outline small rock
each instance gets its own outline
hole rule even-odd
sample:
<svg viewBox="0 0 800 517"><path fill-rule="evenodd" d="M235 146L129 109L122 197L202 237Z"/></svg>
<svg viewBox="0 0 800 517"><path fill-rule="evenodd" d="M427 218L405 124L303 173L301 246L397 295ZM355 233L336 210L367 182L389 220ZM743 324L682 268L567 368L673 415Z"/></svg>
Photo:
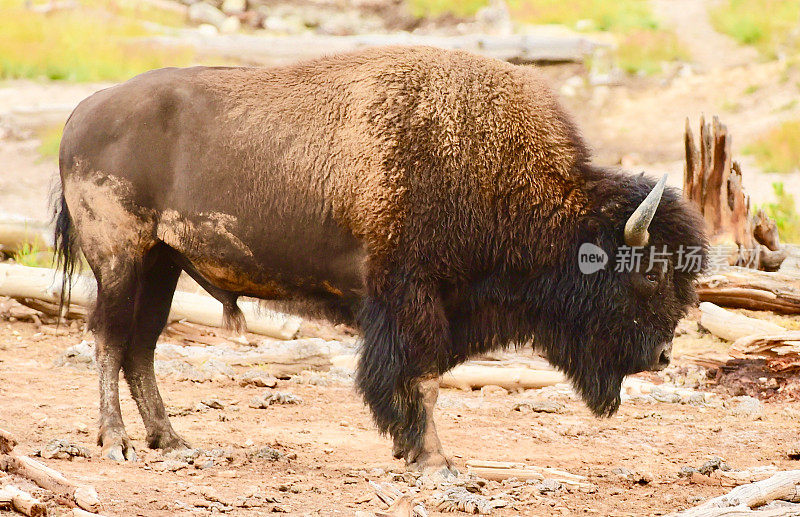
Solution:
<svg viewBox="0 0 800 517"><path fill-rule="evenodd" d="M238 32L241 28L241 22L239 18L235 16L229 16L219 27L220 33L230 34Z"/></svg>
<svg viewBox="0 0 800 517"><path fill-rule="evenodd" d="M698 470L698 472L704 475L709 475L717 470L726 471L732 470L725 462L721 457L714 456L703 464Z"/></svg>
<svg viewBox="0 0 800 517"><path fill-rule="evenodd" d="M277 385L278 379L264 370L248 370L239 377L239 384L242 386L252 386L273 388Z"/></svg>
<svg viewBox="0 0 800 517"><path fill-rule="evenodd" d="M224 409L224 404L217 399L213 398L209 399L204 399L199 402L209 408L214 409L220 410Z"/></svg>
<svg viewBox="0 0 800 517"><path fill-rule="evenodd" d="M224 0L222 3L221 9L223 13L230 15L241 13L245 11L247 7L247 0Z"/></svg>
<svg viewBox="0 0 800 517"><path fill-rule="evenodd" d="M152 470L159 472L165 472L167 471L174 472L188 467L185 462L172 460L163 460L152 465Z"/></svg>
<svg viewBox="0 0 800 517"><path fill-rule="evenodd" d="M197 458L201 455L201 449L178 449L166 452L164 454L165 457L171 459L180 461L191 464Z"/></svg>
<svg viewBox="0 0 800 517"><path fill-rule="evenodd" d="M224 24L227 18L225 14L214 6L204 2L199 2L189 6L188 13L189 21L199 24L203 23L212 25L219 29Z"/></svg>
<svg viewBox="0 0 800 517"><path fill-rule="evenodd" d="M533 401L527 401L518 403L513 406L512 410L524 413L532 412L543 413L561 413L565 411L566 406L560 402L545 400L535 400Z"/></svg>
<svg viewBox="0 0 800 517"><path fill-rule="evenodd" d="M88 448L74 444L66 440L54 439L47 444L40 452L40 457L47 459L71 459L74 457L79 457L88 458L91 456Z"/></svg>
<svg viewBox="0 0 800 517"><path fill-rule="evenodd" d="M95 367L95 347L94 343L83 340L78 344L68 348L54 361L54 366L59 367L67 365L72 366Z"/></svg>
<svg viewBox="0 0 800 517"><path fill-rule="evenodd" d="M270 461L276 461L285 455L277 450L267 446L261 448L256 452L250 455L251 458L259 458L266 459Z"/></svg>
<svg viewBox="0 0 800 517"><path fill-rule="evenodd" d="M659 402L670 403L679 403L681 400L680 396L674 392L668 391L660 387L654 387L649 395L654 399Z"/></svg>
<svg viewBox="0 0 800 517"><path fill-rule="evenodd" d="M761 403L758 399L748 396L739 396L731 399L726 405L730 410L733 416L740 416L756 418L761 415L763 408Z"/></svg>
<svg viewBox="0 0 800 517"><path fill-rule="evenodd" d="M500 386L494 385L487 385L480 388L481 396L483 396L507 395L508 391L504 388Z"/></svg>
<svg viewBox="0 0 800 517"><path fill-rule="evenodd" d="M557 492L563 488L563 485L559 481L551 479L545 479L540 482L535 484L534 484L533 488L537 490L542 494L548 493Z"/></svg>
<svg viewBox="0 0 800 517"><path fill-rule="evenodd" d="M298 404L302 402L301 398L292 394L293 393L267 390L263 396L259 397L253 397L250 403L250 407L261 409L266 408L273 404Z"/></svg>
<svg viewBox="0 0 800 517"><path fill-rule="evenodd" d="M648 472L643 472L631 470L624 467L620 467L612 469L611 473L621 480L629 482L633 484L644 485L649 484L653 479L653 475Z"/></svg>

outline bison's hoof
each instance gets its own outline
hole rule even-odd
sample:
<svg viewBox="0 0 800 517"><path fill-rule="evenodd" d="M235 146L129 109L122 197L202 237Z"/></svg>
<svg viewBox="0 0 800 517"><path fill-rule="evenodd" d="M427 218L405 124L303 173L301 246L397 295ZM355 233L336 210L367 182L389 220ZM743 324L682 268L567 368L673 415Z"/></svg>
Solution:
<svg viewBox="0 0 800 517"><path fill-rule="evenodd" d="M434 453L422 454L416 458L416 460L409 464L407 468L418 471L436 481L451 481L459 475L458 470L453 466L451 461L439 451Z"/></svg>
<svg viewBox="0 0 800 517"><path fill-rule="evenodd" d="M136 453L132 443L123 429L119 430L111 428L102 428L98 440L98 444L102 446L102 456L111 460L120 462L123 461L137 461Z"/></svg>
<svg viewBox="0 0 800 517"><path fill-rule="evenodd" d="M104 445L102 449L102 453L103 457L119 462L126 461L137 461L137 456L135 450L129 439L125 438L121 443L116 443Z"/></svg>
<svg viewBox="0 0 800 517"><path fill-rule="evenodd" d="M148 439L148 444L151 449L160 449L164 452L169 452L173 451L190 449L188 442L173 432L169 433L165 433Z"/></svg>

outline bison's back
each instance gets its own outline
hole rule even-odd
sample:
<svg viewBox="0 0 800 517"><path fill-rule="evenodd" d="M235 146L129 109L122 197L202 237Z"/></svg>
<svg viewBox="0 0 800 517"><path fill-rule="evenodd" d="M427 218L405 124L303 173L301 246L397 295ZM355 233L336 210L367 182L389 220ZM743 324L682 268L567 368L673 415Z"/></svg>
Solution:
<svg viewBox="0 0 800 517"><path fill-rule="evenodd" d="M485 260L497 246L498 225L517 225L521 211L551 214L563 203L558 191L568 190L575 163L582 159L583 146L550 92L533 71L462 52L400 47L368 50L278 68L216 68L166 69L150 72L90 97L75 110L65 130L61 151L61 168L66 192L81 182L92 188L74 188L72 205L77 206L99 180L114 185L114 196L154 228L151 236L181 251L216 283L234 291L244 280L272 286L258 293L251 284L248 293L264 295L301 286L320 286L332 293L361 292L366 256L383 263L397 253L438 258L438 270L471 268L464 260Z"/></svg>

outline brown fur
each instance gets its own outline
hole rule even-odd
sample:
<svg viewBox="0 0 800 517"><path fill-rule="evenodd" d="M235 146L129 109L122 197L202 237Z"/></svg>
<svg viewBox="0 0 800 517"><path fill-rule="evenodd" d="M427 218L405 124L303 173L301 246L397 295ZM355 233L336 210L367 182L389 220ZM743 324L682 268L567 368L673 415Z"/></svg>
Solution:
<svg viewBox="0 0 800 517"><path fill-rule="evenodd" d="M599 280L569 277L578 239L614 244L620 236L616 230L652 186L647 180L625 178L590 167L584 143L547 86L533 68L515 66L463 52L421 47L374 48L277 68L199 68L154 70L88 98L74 111L65 129L59 158L64 195L59 205L58 243L70 253L80 244L101 286L92 322L105 342L101 382L104 435L115 447L128 442L114 409L116 369L128 365L142 386L136 393L155 392L148 360L125 356L132 342L139 351L154 345L178 268L188 272L225 305L226 321L242 325L235 301L240 294L290 301L307 300L334 319L358 321L364 331L364 347L357 380L381 430L390 432L406 458L440 457L439 452L418 449L435 442L429 431L419 380L443 372L476 352L530 338L534 328L541 343L579 334L588 317L556 329L545 310L568 311L593 289L605 289ZM554 362L579 380L598 414L613 411L615 376L651 359L652 339L662 339L689 298L683 280L673 307L652 332L629 333L648 338L634 364L617 365L624 355L606 344L547 350ZM692 214L670 197L670 223L651 232L672 245L688 234L690 243L703 243ZM141 396L151 444L181 444L158 405ZM589 358L597 349L614 372L601 375ZM563 306L540 307L542 291L550 289ZM127 320L131 299L147 301ZM597 305L609 313L616 304ZM148 311L151 297L158 311Z"/></svg>

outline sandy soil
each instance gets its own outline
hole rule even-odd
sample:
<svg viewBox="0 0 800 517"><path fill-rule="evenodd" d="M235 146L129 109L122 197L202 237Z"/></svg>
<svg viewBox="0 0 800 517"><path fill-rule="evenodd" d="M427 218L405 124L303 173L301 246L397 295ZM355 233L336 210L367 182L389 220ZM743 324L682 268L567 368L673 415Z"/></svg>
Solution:
<svg viewBox="0 0 800 517"><path fill-rule="evenodd" d="M352 515L356 510L377 511L368 481L386 482L395 473L405 472L402 463L392 459L390 442L377 434L366 410L348 382L320 386L281 381L276 389L302 397L301 404L252 409L247 402L264 388L243 387L228 378L198 384L163 375L159 381L175 428L195 446L206 450L223 449L212 467L199 468L169 459L144 447L144 432L134 404L125 390L121 402L128 431L138 448L140 462L120 464L101 459L94 442L97 401L96 373L87 367L53 366L62 351L88 337L73 328L67 336L55 337L42 332L33 322L9 321L8 300L0 314L0 425L17 435L19 452L31 454L56 438L88 447L91 459L42 460L73 479L94 485L105 504L105 515L184 515L209 513L208 486L213 496L231 507L228 515L257 515L274 510L299 515ZM437 410L438 426L445 446L461 470L468 459L503 460L552 467L587 476L598 489L593 493L566 490L542 494L532 484L489 482L481 492L487 496L503 494L510 506L495 510L494 515L660 515L695 505L704 498L722 494L730 489L689 483L676 475L682 466L698 466L714 455L725 459L735 469L775 464L780 469L798 468L798 462L787 459L787 448L796 442L800 404L765 404L758 415L738 415L719 404L702 407L670 403L627 401L615 417L598 421L579 401L549 392L548 398L566 405L562 414L525 414L511 410L516 402L543 399L540 389L511 394L442 390ZM652 475L653 480L644 486L625 482L611 472L619 467ZM235 507L237 500L254 492L261 497L254 508ZM195 410L200 400L220 399L225 409ZM265 446L281 452L279 460L252 456ZM407 492L411 483L399 479L394 485ZM67 509L48 499L56 515ZM714 348L714 340L705 340L705 349ZM429 497L433 490L423 489L420 496Z"/></svg>

